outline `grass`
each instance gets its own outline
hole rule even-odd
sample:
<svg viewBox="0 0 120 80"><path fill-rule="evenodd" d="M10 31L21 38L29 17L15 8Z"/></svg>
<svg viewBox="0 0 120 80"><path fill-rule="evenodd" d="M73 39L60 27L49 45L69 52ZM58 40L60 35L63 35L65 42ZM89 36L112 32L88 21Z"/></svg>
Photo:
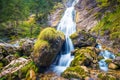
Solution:
<svg viewBox="0 0 120 80"><path fill-rule="evenodd" d="M120 15L119 17L120 13L120 8L118 8L115 12L111 13L107 13L103 19L97 24L98 25L94 27L91 31L92 32L94 32L100 35L104 36L106 31L109 31L110 39L115 39L120 38L120 30L119 32L120 28Z"/></svg>

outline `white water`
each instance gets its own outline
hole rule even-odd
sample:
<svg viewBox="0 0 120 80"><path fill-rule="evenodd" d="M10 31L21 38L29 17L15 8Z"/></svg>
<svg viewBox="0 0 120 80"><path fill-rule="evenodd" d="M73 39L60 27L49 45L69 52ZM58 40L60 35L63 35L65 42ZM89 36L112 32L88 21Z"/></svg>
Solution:
<svg viewBox="0 0 120 80"><path fill-rule="evenodd" d="M108 51L108 50L105 50L101 51L99 55L104 57L104 59L103 59L98 62L99 64L100 69L104 71L108 71L108 65L105 61L105 60L110 59L115 59L115 58L114 54ZM99 43L97 47L98 48L101 50L102 50L102 47Z"/></svg>
<svg viewBox="0 0 120 80"><path fill-rule="evenodd" d="M68 67L69 67L72 60L73 60L74 56L71 56L71 51L75 50L74 49L74 48L73 44L69 36L75 32L76 32L76 29L75 16L76 13L74 8L75 4L80 0L75 0L71 1L71 0L67 3L70 3L71 6L68 7L65 12L63 16L58 25L57 29L58 31L62 31L65 35L66 39L63 50L61 50L60 54L57 58L53 65L51 67L52 70L59 75Z"/></svg>

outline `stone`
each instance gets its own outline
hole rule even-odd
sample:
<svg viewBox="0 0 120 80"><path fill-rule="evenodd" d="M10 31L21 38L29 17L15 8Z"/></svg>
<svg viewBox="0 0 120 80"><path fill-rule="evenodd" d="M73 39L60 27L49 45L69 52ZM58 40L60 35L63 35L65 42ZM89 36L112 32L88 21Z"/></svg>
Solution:
<svg viewBox="0 0 120 80"><path fill-rule="evenodd" d="M71 38L73 43L75 47L79 47L79 48L83 47L92 46L94 47L96 45L96 41L95 37L94 37L90 34L84 31L78 31L74 33L69 37Z"/></svg>
<svg viewBox="0 0 120 80"><path fill-rule="evenodd" d="M116 64L112 63L109 63L108 68L111 69L115 70L119 68Z"/></svg>
<svg viewBox="0 0 120 80"><path fill-rule="evenodd" d="M36 64L37 65L40 67L49 67L52 63L58 54L61 49L63 44L65 40L65 37L63 33L54 29L55 28L47 28L43 30L40 34L37 41L36 42L34 46L34 50L31 56L32 56L32 58Z"/></svg>
<svg viewBox="0 0 120 80"><path fill-rule="evenodd" d="M85 47L85 48L78 49L74 54L75 54L75 58L74 59L71 63L71 66L76 66L81 65L89 67L87 66L91 67L95 67L94 68L97 67L98 64L97 55L95 52L94 48L89 47ZM97 66L95 66L95 65L96 65Z"/></svg>

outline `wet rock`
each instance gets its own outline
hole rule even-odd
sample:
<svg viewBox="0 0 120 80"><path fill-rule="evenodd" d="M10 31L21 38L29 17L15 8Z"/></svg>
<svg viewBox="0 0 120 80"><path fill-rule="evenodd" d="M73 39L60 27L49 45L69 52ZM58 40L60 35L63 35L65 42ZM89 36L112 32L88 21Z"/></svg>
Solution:
<svg viewBox="0 0 120 80"><path fill-rule="evenodd" d="M32 57L35 63L40 67L41 66L42 67L46 67L50 66L50 65L53 61L61 49L63 44L65 40L65 37L63 33L58 31L53 28L47 28L43 30L40 34L37 41L34 46L34 51L32 55Z"/></svg>
<svg viewBox="0 0 120 80"><path fill-rule="evenodd" d="M96 45L96 41L95 37L94 37L90 34L84 31L77 31L77 32L71 35L70 38L71 38L73 43L75 47L80 47L78 48L82 47L91 46L95 46Z"/></svg>

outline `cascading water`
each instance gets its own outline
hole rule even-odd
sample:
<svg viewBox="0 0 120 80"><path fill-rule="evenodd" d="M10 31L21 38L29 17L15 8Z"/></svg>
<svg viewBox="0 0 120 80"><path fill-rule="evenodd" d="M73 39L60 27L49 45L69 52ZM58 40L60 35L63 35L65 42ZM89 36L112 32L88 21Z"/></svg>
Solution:
<svg viewBox="0 0 120 80"><path fill-rule="evenodd" d="M62 49L59 56L58 56L56 60L51 66L52 71L53 71L59 75L68 67L69 67L70 64L74 57L74 56L71 55L71 51L75 50L74 49L73 43L72 42L69 36L75 32L76 32L76 29L75 16L76 13L74 8L75 4L80 0L69 0L68 4L70 4L66 10L63 16L58 25L57 29L58 31L62 31L65 35L66 39L64 46L64 49Z"/></svg>
<svg viewBox="0 0 120 80"><path fill-rule="evenodd" d="M103 59L98 62L99 64L100 69L104 71L108 71L108 65L105 61L105 60L110 59L115 59L115 58L114 54L108 51L108 50L105 50L101 51L99 55L104 57L104 59ZM99 44L98 43L97 48L100 48L98 49L102 50L102 46Z"/></svg>

